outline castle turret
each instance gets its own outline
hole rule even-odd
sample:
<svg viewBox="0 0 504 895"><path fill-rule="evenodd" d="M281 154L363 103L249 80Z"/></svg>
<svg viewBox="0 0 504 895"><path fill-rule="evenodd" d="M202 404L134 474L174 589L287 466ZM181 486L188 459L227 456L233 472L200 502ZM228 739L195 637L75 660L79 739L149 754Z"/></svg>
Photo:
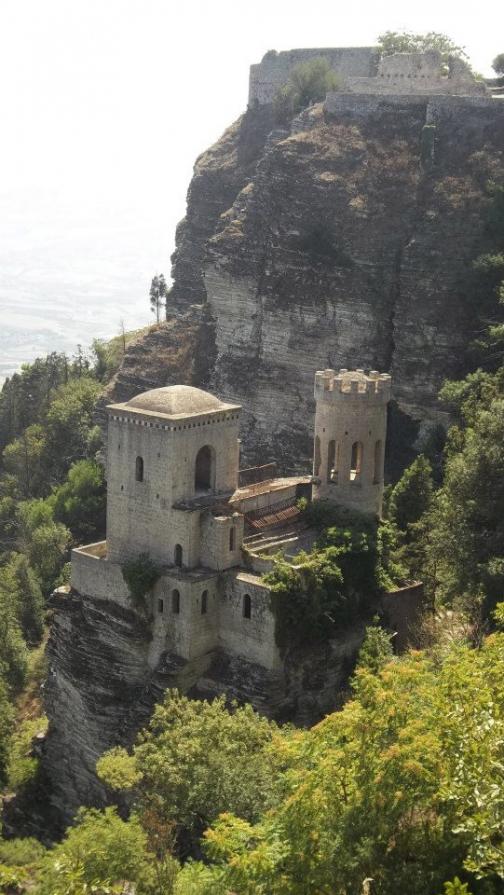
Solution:
<svg viewBox="0 0 504 895"><path fill-rule="evenodd" d="M391 376L373 371L366 375L363 370L349 371L342 369L338 372L329 369L315 373L315 396L316 406L313 474L315 480L313 494L314 499L326 499L345 507L374 515L381 515L383 491L384 454L386 433L387 405L390 399Z"/></svg>

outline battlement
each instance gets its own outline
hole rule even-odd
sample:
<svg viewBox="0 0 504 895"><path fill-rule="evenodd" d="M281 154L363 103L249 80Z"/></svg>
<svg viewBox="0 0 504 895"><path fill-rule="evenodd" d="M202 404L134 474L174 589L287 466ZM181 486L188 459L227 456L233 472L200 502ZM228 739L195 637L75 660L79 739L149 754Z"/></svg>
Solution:
<svg viewBox="0 0 504 895"><path fill-rule="evenodd" d="M337 372L332 369L315 372L315 388L314 393L316 401L323 401L352 400L364 398L368 401L377 401L381 403L386 403L390 400L391 382L391 375L372 370L367 375L363 369L352 371L342 368Z"/></svg>

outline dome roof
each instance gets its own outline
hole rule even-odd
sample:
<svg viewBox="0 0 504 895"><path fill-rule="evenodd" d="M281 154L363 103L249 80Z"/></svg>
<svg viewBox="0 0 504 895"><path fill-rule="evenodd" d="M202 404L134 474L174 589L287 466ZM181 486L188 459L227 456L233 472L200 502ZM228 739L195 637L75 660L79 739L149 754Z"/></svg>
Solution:
<svg viewBox="0 0 504 895"><path fill-rule="evenodd" d="M186 416L225 409L229 406L213 395L200 389L184 385L176 385L149 390L138 395L129 400L124 406L134 410L160 414L164 416Z"/></svg>

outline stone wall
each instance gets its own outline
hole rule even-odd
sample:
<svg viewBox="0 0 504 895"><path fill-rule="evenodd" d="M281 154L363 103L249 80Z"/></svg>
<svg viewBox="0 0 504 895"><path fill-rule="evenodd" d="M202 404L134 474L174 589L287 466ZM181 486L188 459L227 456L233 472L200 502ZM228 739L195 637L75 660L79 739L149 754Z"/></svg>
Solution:
<svg viewBox="0 0 504 895"><path fill-rule="evenodd" d="M345 77L344 89L352 93L389 94L414 94L433 95L437 94L476 95L485 95L489 93L484 82L475 79L470 69L460 60L452 60L448 73L442 72L442 56L436 50L423 53L402 53L384 57L380 60L377 72L371 77Z"/></svg>
<svg viewBox="0 0 504 895"><path fill-rule="evenodd" d="M250 66L249 101L249 107L271 103L278 89L286 83L292 68L301 63L307 62L315 58L322 57L328 61L332 70L341 76L370 77L375 73L379 58L376 48L370 47L360 47L352 48L320 48L298 49L282 52L271 51L266 54L260 64Z"/></svg>
<svg viewBox="0 0 504 895"><path fill-rule="evenodd" d="M107 506L107 535L109 558L117 562L146 551L157 561L168 564L173 561L176 544L182 545L184 566L197 566L200 561L200 529L198 515L172 509L174 502L194 496L195 459L200 448L208 444L215 455L215 492L233 492L238 480L238 456L239 410L231 412L203 415L196 420L167 425L162 419L147 422L143 418L114 411L110 419L107 458L108 497ZM143 481L136 481L135 462L138 455L143 458Z"/></svg>

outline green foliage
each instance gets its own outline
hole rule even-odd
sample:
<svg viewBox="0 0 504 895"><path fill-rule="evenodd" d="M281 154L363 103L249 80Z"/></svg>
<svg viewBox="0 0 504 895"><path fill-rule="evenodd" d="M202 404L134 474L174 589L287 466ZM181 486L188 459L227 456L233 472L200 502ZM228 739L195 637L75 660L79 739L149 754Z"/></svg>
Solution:
<svg viewBox="0 0 504 895"><path fill-rule="evenodd" d="M52 590L63 565L71 539L70 533L66 527L61 523L54 521L51 500L33 500L21 503L18 507L19 531L19 545L37 576L44 594L48 595Z"/></svg>
<svg viewBox="0 0 504 895"><path fill-rule="evenodd" d="M98 761L96 767L97 773L100 779L113 789L122 791L131 789L137 785L142 779L142 773L138 770L135 756L130 754L122 747L115 747L103 754Z"/></svg>
<svg viewBox="0 0 504 895"><path fill-rule="evenodd" d="M18 693L25 683L28 669L28 653L15 612L15 608L8 601L4 599L4 595L0 595L0 680L4 681L8 690L12 693Z"/></svg>
<svg viewBox="0 0 504 895"><path fill-rule="evenodd" d="M42 637L44 620L44 601L41 589L35 573L30 567L26 556L21 554L12 554L10 559L0 570L0 600L11 605L26 641L33 645L39 643Z"/></svg>
<svg viewBox="0 0 504 895"><path fill-rule="evenodd" d="M492 67L497 74L504 75L504 53L499 53L494 59L492 63Z"/></svg>
<svg viewBox="0 0 504 895"><path fill-rule="evenodd" d="M63 841L49 852L43 860L41 868L39 895L82 895L93 892L122 892L124 882L138 883L138 895L154 891L147 878L151 874L146 835L135 816L126 822L121 819L114 808L108 808L101 812L93 809L81 809L75 826L69 829Z"/></svg>
<svg viewBox="0 0 504 895"><path fill-rule="evenodd" d="M331 69L328 60L323 57L319 57L310 61L296 65L290 73L288 82L276 93L274 100L274 107L277 120L286 122L312 103L324 100L328 91L336 90L340 87L340 82L337 76Z"/></svg>
<svg viewBox="0 0 504 895"><path fill-rule="evenodd" d="M145 610L145 597L153 588L160 575L160 569L149 556L147 553L142 553L135 559L127 561L122 567L121 571L129 590L131 599L136 606Z"/></svg>
<svg viewBox="0 0 504 895"><path fill-rule="evenodd" d="M35 865L44 855L46 850L37 839L29 837L6 840L0 838L0 863L14 867L17 866Z"/></svg>
<svg viewBox="0 0 504 895"><path fill-rule="evenodd" d="M474 391L465 391L461 401L462 423L449 440L444 483L437 495L429 520L430 532L429 559L435 566L436 589L439 598L450 603L462 601L474 615L481 608L486 617L504 593L504 518L502 512L504 501L504 396L490 397L492 389L486 387L486 399L476 408L474 404ZM502 386L502 377L498 376L493 384L496 396ZM482 378L471 383L481 396Z"/></svg>
<svg viewBox="0 0 504 895"><path fill-rule="evenodd" d="M10 702L7 687L4 682L5 676L5 669L0 663L0 786L6 782L6 771L10 747L10 739L13 727L14 719L14 714L12 706ZM1 854L0 861L2 861Z"/></svg>
<svg viewBox="0 0 504 895"><path fill-rule="evenodd" d="M378 37L378 45L384 56L399 53L423 53L434 50L441 53L443 62L446 66L450 57L457 57L464 60L469 59L464 49L458 46L445 34L436 32L421 34L405 31L396 32L386 31Z"/></svg>
<svg viewBox="0 0 504 895"><path fill-rule="evenodd" d="M86 459L77 462L71 466L66 479L64 483L55 489L53 497L54 519L68 527L77 541L82 542L89 538L93 538L103 533L105 529L106 503L105 483L103 467L94 460Z"/></svg>
<svg viewBox="0 0 504 895"><path fill-rule="evenodd" d="M371 626L367 626L364 639L360 649L357 664L357 669L363 669L371 673L377 674L394 657L391 641L391 637L377 622L376 618Z"/></svg>
<svg viewBox="0 0 504 895"><path fill-rule="evenodd" d="M471 894L466 883L462 883L458 877L456 877L450 882L446 882L444 885L444 895L471 895Z"/></svg>
<svg viewBox="0 0 504 895"><path fill-rule="evenodd" d="M6 471L15 481L21 497L29 497L43 492L46 473L44 466L44 461L46 449L46 439L43 427L38 424L34 424L23 431L21 435L8 444L3 453L3 465Z"/></svg>
<svg viewBox="0 0 504 895"><path fill-rule="evenodd" d="M266 892L270 895L304 895L308 893L361 892L364 879L372 878L376 895L428 895L442 890L445 879L452 879L452 891L465 891L453 877L465 878L472 889L478 886L476 878L483 878L487 895L501 892L504 869L502 844L504 768L501 761L504 738L504 634L491 636L479 651L465 647L453 648L442 664L417 653L385 665L380 672L361 666L356 673L355 699L289 744L288 765L279 788L282 796L257 823L224 813L205 835L208 855L213 863L194 892L233 892L237 895ZM198 880L193 867L188 880ZM183 892L184 870L178 882Z"/></svg>
<svg viewBox="0 0 504 895"><path fill-rule="evenodd" d="M32 755L32 741L37 734L47 732L47 719L43 717L34 719L28 719L19 723L12 737L7 772L8 785L13 790L17 790L35 777L39 763L37 758Z"/></svg>
<svg viewBox="0 0 504 895"><path fill-rule="evenodd" d="M149 294L151 311L156 314L156 320L159 324L161 308L166 304L168 290L164 275L160 274L153 277L150 288Z"/></svg>
<svg viewBox="0 0 504 895"><path fill-rule="evenodd" d="M392 550L390 540L394 535L389 526L377 526L376 522L368 517L342 510L328 502L319 501L302 507L307 523L319 529L319 539L312 553L299 553L291 563L281 557L263 579L271 591L272 604L275 615L275 634L277 644L281 647L298 643L323 642L357 620L371 616L380 592L394 586L397 574L401 577L402 569L391 561Z"/></svg>
<svg viewBox="0 0 504 895"><path fill-rule="evenodd" d="M430 507L433 493L432 472L431 465L424 455L419 455L405 472L399 481L392 490L388 504L388 514L390 519L402 532L407 532L409 526L417 522L420 518Z"/></svg>
<svg viewBox="0 0 504 895"><path fill-rule="evenodd" d="M132 771L131 757L119 750L114 750L99 761L100 775L111 785L134 779L140 794L139 811L144 824L146 817L154 815L160 828L173 827L184 840L197 841L204 828L223 811L231 810L245 818L255 821L273 797L275 772L283 758L278 730L275 724L257 715L250 706L226 709L223 697L210 703L192 701L173 691L168 691L162 704L157 706L148 728L142 735L133 752L136 771Z"/></svg>
<svg viewBox="0 0 504 895"><path fill-rule="evenodd" d="M47 442L48 465L50 480L55 483L60 482L72 464L87 457L94 456L101 443L100 431L93 423L94 406L102 387L92 376L83 376L59 388L48 409L45 422Z"/></svg>

